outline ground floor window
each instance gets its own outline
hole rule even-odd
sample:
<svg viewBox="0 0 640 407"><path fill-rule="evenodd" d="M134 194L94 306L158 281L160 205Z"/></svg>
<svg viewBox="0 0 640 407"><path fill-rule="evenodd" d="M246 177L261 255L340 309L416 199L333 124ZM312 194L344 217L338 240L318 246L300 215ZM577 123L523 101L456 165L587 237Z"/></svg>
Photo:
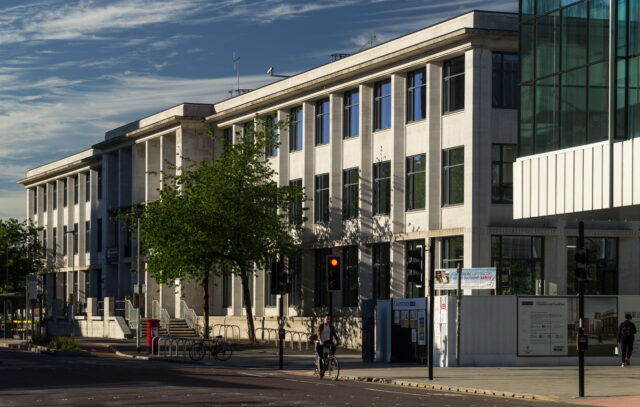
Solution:
<svg viewBox="0 0 640 407"><path fill-rule="evenodd" d="M390 278L391 274L390 259L390 244L388 243L379 244L373 245L373 264L374 286L374 294L376 299L390 299Z"/></svg>
<svg viewBox="0 0 640 407"><path fill-rule="evenodd" d="M328 306L327 275L327 261L326 257L331 254L331 249L317 249L315 252L315 287L314 291L315 307Z"/></svg>
<svg viewBox="0 0 640 407"><path fill-rule="evenodd" d="M587 263L595 265L597 274L596 281L585 281L585 293L595 295L618 295L618 238L605 238L585 237L584 241L587 254ZM567 243L567 295L577 295L578 291L578 281L576 277L576 266L575 255L577 244L577 237L569 237Z"/></svg>
<svg viewBox="0 0 640 407"><path fill-rule="evenodd" d="M289 275L291 287L291 290L289 294L289 306L301 306L302 286L302 257L296 257L289 260Z"/></svg>
<svg viewBox="0 0 640 407"><path fill-rule="evenodd" d="M405 247L405 298L410 298L425 297L425 284L419 287L413 282L408 282L409 270L407 266L409 260L408 251L414 249L418 246L422 246L424 248L425 243L424 239L417 240L407 241ZM421 279L424 281L425 276Z"/></svg>
<svg viewBox="0 0 640 407"><path fill-rule="evenodd" d="M222 297L222 306L226 308L231 306L232 298L232 275L229 268L225 267L223 271L222 278L222 290L223 288Z"/></svg>
<svg viewBox="0 0 640 407"><path fill-rule="evenodd" d="M544 276L543 269L543 238L528 236L492 236L492 264L497 270L497 290L499 294L510 295L540 295L544 294L543 280Z"/></svg>
<svg viewBox="0 0 640 407"><path fill-rule="evenodd" d="M457 236L453 237L443 238L442 243L442 268L457 268L459 263L461 266L463 262L464 246L464 236Z"/></svg>
<svg viewBox="0 0 640 407"><path fill-rule="evenodd" d="M264 286L265 290L264 294L265 298L265 307L276 307L277 297L278 296L271 294L272 276L271 263L270 261L265 271L265 275Z"/></svg>
<svg viewBox="0 0 640 407"><path fill-rule="evenodd" d="M343 247L343 307L354 307L358 306L358 246Z"/></svg>

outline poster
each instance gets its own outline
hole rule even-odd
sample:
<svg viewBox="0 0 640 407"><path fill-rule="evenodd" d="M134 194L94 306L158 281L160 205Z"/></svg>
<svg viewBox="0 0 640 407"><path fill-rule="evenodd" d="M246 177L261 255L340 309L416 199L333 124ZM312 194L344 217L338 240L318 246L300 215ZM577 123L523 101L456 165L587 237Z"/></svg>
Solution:
<svg viewBox="0 0 640 407"><path fill-rule="evenodd" d="M462 268L462 280L461 285L462 289L496 289L496 268ZM458 273L457 269L435 269L435 281L434 288L437 290L458 290Z"/></svg>
<svg viewBox="0 0 640 407"><path fill-rule="evenodd" d="M618 299L614 296L586 296L584 304L584 318L583 323L584 331L588 338L588 348L584 356L614 356L614 351L617 341L617 334L619 318L618 311ZM576 339L579 327L579 310L578 297L569 297L568 318L568 354L571 356L577 356Z"/></svg>
<svg viewBox="0 0 640 407"><path fill-rule="evenodd" d="M423 311L419 311L418 314L418 344L420 345L424 345L426 344L425 337L425 312Z"/></svg>
<svg viewBox="0 0 640 407"><path fill-rule="evenodd" d="M411 332L411 339L412 343L415 343L417 339L417 334L416 329L412 329Z"/></svg>
<svg viewBox="0 0 640 407"><path fill-rule="evenodd" d="M415 329L416 327L415 320L416 322L416 311L414 310L410 310L409 312L410 318L409 325L410 323L410 328Z"/></svg>
<svg viewBox="0 0 640 407"><path fill-rule="evenodd" d="M618 298L618 327L624 320L626 313L631 314L632 318L632 322L638 327L640 326L640 296L628 295L619 295ZM640 350L640 334L636 334L634 341L634 350Z"/></svg>
<svg viewBox="0 0 640 407"><path fill-rule="evenodd" d="M401 327L404 328L408 328L409 326L408 319L409 315L407 314L410 313L406 310L402 310L401 313Z"/></svg>
<svg viewBox="0 0 640 407"><path fill-rule="evenodd" d="M568 298L564 297L518 297L518 356L562 356L568 354Z"/></svg>

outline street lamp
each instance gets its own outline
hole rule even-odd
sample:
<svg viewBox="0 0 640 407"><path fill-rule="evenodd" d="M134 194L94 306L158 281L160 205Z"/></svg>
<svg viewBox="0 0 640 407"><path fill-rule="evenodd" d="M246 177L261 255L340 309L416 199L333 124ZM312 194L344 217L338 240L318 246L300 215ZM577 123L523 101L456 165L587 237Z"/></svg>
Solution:
<svg viewBox="0 0 640 407"><path fill-rule="evenodd" d="M73 238L71 254L71 265L72 269L71 271L73 280L72 281L73 288L72 289L73 293L71 306L71 310L69 313L69 318L71 325L71 336L74 337L75 335L75 324L73 319L75 312L75 308L74 304L76 301L76 283L75 285L76 278L74 266L75 266L75 254L77 247L77 230L74 226L74 229L66 232L64 232L66 240L66 235L73 234Z"/></svg>

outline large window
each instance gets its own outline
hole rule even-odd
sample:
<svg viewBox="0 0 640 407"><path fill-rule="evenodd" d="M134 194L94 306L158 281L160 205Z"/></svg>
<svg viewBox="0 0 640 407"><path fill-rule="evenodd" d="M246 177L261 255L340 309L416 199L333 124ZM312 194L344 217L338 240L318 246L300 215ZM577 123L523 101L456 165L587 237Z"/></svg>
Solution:
<svg viewBox="0 0 640 407"><path fill-rule="evenodd" d="M618 295L618 238L607 238L585 237L584 241L587 254L587 263L595 265L596 271L596 280L591 280L585 281L585 293L593 295ZM567 295L576 295L578 292L578 282L576 274L576 266L575 255L577 243L577 237L569 237L567 247Z"/></svg>
<svg viewBox="0 0 640 407"><path fill-rule="evenodd" d="M52 238L53 236L52 253L53 257L56 257L57 253L57 229L55 226L53 229L53 233ZM54 261L56 261L55 259Z"/></svg>
<svg viewBox="0 0 640 407"><path fill-rule="evenodd" d="M407 266L409 258L408 252L415 249L419 246L425 247L425 242L424 238L419 240L415 240L407 241L405 247L406 248L405 255L405 298L416 298L425 296L425 286L418 287L415 282L408 282L409 270ZM422 279L423 282L425 277L423 273Z"/></svg>
<svg viewBox="0 0 640 407"><path fill-rule="evenodd" d="M290 114L289 139L289 146L290 151L295 151L302 150L303 144L303 116L303 112L302 107L298 107L291 109Z"/></svg>
<svg viewBox="0 0 640 407"><path fill-rule="evenodd" d="M43 196L42 200L43 202L43 212L46 212L47 210L47 194L48 184L44 184L42 188Z"/></svg>
<svg viewBox="0 0 640 407"><path fill-rule="evenodd" d="M91 228L90 221L85 221L85 252L88 253L90 252L91 244Z"/></svg>
<svg viewBox="0 0 640 407"><path fill-rule="evenodd" d="M443 113L453 112L459 110L464 109L464 98L465 94L464 90L465 72L465 60L464 55L444 62L443 69Z"/></svg>
<svg viewBox="0 0 640 407"><path fill-rule="evenodd" d="M316 125L315 144L317 145L328 144L330 140L330 99L324 99L316 103Z"/></svg>
<svg viewBox="0 0 640 407"><path fill-rule="evenodd" d="M302 297L302 257L295 257L290 259L289 260L289 275L291 287L291 290L289 294L289 306L300 306L302 303L301 297Z"/></svg>
<svg viewBox="0 0 640 407"><path fill-rule="evenodd" d="M343 307L358 307L358 247L356 246L343 247Z"/></svg>
<svg viewBox="0 0 640 407"><path fill-rule="evenodd" d="M608 139L608 77L609 1L591 1L563 2L539 1L535 11L531 0L524 0L522 8L522 16L520 26L520 112L519 155L523 156L572 147Z"/></svg>
<svg viewBox="0 0 640 407"><path fill-rule="evenodd" d="M407 82L407 121L410 122L422 120L426 118L426 73L425 69L421 69L408 74Z"/></svg>
<svg viewBox="0 0 640 407"><path fill-rule="evenodd" d="M77 173L74 177L73 181L74 185L74 204L78 204L79 198L79 176Z"/></svg>
<svg viewBox="0 0 640 407"><path fill-rule="evenodd" d="M620 139L627 139L640 137L640 7L638 1L628 0L619 0L618 5L617 16L616 62L616 125L615 138Z"/></svg>
<svg viewBox="0 0 640 407"><path fill-rule="evenodd" d="M90 172L86 172L88 173L85 173L85 202L89 202L91 193L91 187L90 189L91 183L91 179Z"/></svg>
<svg viewBox="0 0 640 407"><path fill-rule="evenodd" d="M265 118L265 131L270 133L270 137L267 141L265 148L266 148L266 157L276 157L278 153L278 136L277 121L277 117L273 116L269 116Z"/></svg>
<svg viewBox="0 0 640 407"><path fill-rule="evenodd" d="M66 177L63 181L63 195L64 193L63 200L63 206L66 207L68 206L68 180Z"/></svg>
<svg viewBox="0 0 640 407"><path fill-rule="evenodd" d="M97 171L97 184L98 196L98 200L101 200L102 198L102 170L100 169L98 170ZM66 192L65 195L66 197Z"/></svg>
<svg viewBox="0 0 640 407"><path fill-rule="evenodd" d="M389 79L384 81L378 82L374 85L374 131L391 128L391 83Z"/></svg>
<svg viewBox="0 0 640 407"><path fill-rule="evenodd" d="M73 254L78 254L78 235L79 231L78 227L78 223L74 223L74 227L72 235L73 237Z"/></svg>
<svg viewBox="0 0 640 407"><path fill-rule="evenodd" d="M69 237L67 231L67 225L63 226L63 254L65 257L68 253L68 241Z"/></svg>
<svg viewBox="0 0 640 407"><path fill-rule="evenodd" d="M47 256L47 231L45 230L43 230L42 235L42 257L46 258Z"/></svg>
<svg viewBox="0 0 640 407"><path fill-rule="evenodd" d="M374 292L374 299L390 299L391 283L390 249L390 243L373 244L373 258Z"/></svg>
<svg viewBox="0 0 640 407"><path fill-rule="evenodd" d="M442 238L442 268L457 268L459 263L461 266L463 263L464 247L464 236L458 236L454 237Z"/></svg>
<svg viewBox="0 0 640 407"><path fill-rule="evenodd" d="M343 219L350 219L357 218L358 214L359 200L359 179L358 168L353 168L351 169L343 170L343 195L342 199L343 205Z"/></svg>
<svg viewBox="0 0 640 407"><path fill-rule="evenodd" d="M226 308L232 306L232 279L233 277L228 267L224 267L222 275L222 306Z"/></svg>
<svg viewBox="0 0 640 407"><path fill-rule="evenodd" d="M314 210L314 219L315 223L329 222L329 213L330 209L329 202L329 174L323 174L321 175L316 175L315 178Z"/></svg>
<svg viewBox="0 0 640 407"><path fill-rule="evenodd" d="M373 205L374 215L383 214L390 214L391 190L391 164L390 160L385 162L381 162L373 164Z"/></svg>
<svg viewBox="0 0 640 407"><path fill-rule="evenodd" d="M359 134L359 90L355 90L344 93L344 138L348 138L357 137Z"/></svg>
<svg viewBox="0 0 640 407"><path fill-rule="evenodd" d="M510 54L494 52L492 55L492 105L496 108L502 108L515 109L517 106L517 102L518 64L518 56L515 54Z"/></svg>
<svg viewBox="0 0 640 407"><path fill-rule="evenodd" d="M492 236L492 264L497 270L497 290L499 294L510 295L544 295L544 275L543 271L544 255L543 238L527 236Z"/></svg>
<svg viewBox="0 0 640 407"><path fill-rule="evenodd" d="M223 145L225 146L232 145L233 143L233 131L232 127L228 127L224 129L223 130Z"/></svg>
<svg viewBox="0 0 640 407"><path fill-rule="evenodd" d="M464 147L457 147L459 148L448 149L443 151L443 172L442 191L443 206L459 204L464 203Z"/></svg>
<svg viewBox="0 0 640 407"><path fill-rule="evenodd" d="M515 162L517 151L517 146L509 144L493 144L492 149L492 202L497 203L512 203L513 199L513 163Z"/></svg>
<svg viewBox="0 0 640 407"><path fill-rule="evenodd" d="M271 263L269 263L265 271L264 288L264 303L265 307L275 307L277 302L277 296L272 294L271 295L272 277Z"/></svg>
<svg viewBox="0 0 640 407"><path fill-rule="evenodd" d="M302 218L303 213L302 206L302 200L299 194L297 194L295 199L291 203L290 211L289 216L289 223L292 225L300 225L302 222L303 216ZM289 180L289 184L291 187L302 188L302 179L297 179L293 180Z"/></svg>
<svg viewBox="0 0 640 407"><path fill-rule="evenodd" d="M327 256L331 254L331 249L317 249L315 252L315 282L314 293L315 307L327 306L328 304L327 277Z"/></svg>
<svg viewBox="0 0 640 407"><path fill-rule="evenodd" d="M33 214L37 214L38 210L38 189L37 187L33 189L32 188L33 194Z"/></svg>
<svg viewBox="0 0 640 407"><path fill-rule="evenodd" d="M52 201L54 211L56 208L57 210L57 181L54 181L52 185Z"/></svg>
<svg viewBox="0 0 640 407"><path fill-rule="evenodd" d="M426 176L425 171L426 169L425 154L417 154L419 155L411 156L406 158L406 210L425 209L426 193Z"/></svg>

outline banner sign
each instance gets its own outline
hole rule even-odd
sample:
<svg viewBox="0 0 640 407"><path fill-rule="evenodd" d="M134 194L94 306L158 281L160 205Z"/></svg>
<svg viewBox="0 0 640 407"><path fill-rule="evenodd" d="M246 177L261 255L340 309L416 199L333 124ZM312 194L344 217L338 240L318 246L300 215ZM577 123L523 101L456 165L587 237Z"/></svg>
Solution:
<svg viewBox="0 0 640 407"><path fill-rule="evenodd" d="M417 298L407 298L393 299L393 303L392 305L394 310L426 310L426 297L419 297Z"/></svg>
<svg viewBox="0 0 640 407"><path fill-rule="evenodd" d="M462 289L496 289L496 268L463 268L461 286ZM458 290L458 269L435 269L435 280L434 289L439 290Z"/></svg>

